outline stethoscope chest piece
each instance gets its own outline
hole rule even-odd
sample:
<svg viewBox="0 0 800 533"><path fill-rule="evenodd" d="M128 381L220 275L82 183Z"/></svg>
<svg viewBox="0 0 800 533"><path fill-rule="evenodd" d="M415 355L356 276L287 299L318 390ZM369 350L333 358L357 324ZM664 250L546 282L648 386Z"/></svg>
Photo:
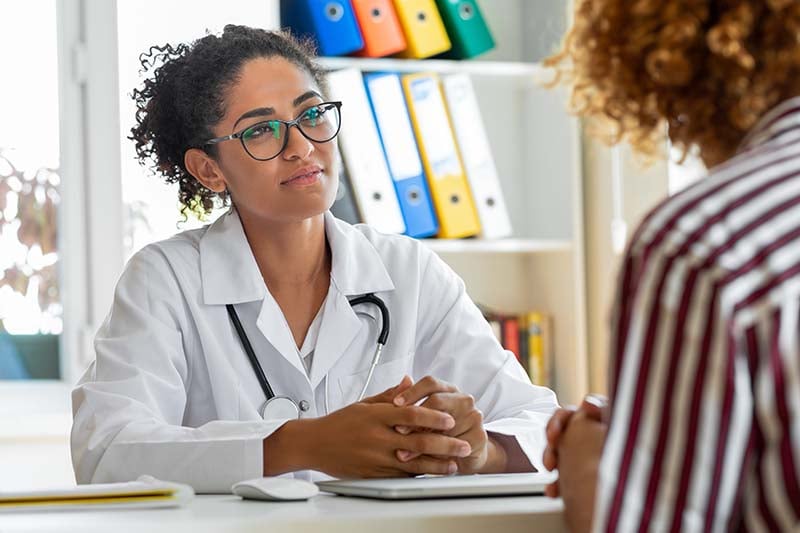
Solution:
<svg viewBox="0 0 800 533"><path fill-rule="evenodd" d="M284 396L276 396L265 401L260 408L259 411L263 419L298 419L300 413L297 404L289 398Z"/></svg>

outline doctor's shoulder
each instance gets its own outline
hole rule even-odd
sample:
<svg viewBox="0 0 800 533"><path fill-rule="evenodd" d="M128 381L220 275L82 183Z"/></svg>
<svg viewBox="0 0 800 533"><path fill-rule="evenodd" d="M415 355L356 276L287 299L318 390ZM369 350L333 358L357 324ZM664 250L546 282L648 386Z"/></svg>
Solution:
<svg viewBox="0 0 800 533"><path fill-rule="evenodd" d="M122 289L147 291L151 294L158 294L159 290L165 294L172 294L188 286L200 286L200 264L199 243L207 227L183 231L167 239L148 244L136 252L128 261L117 285L117 293Z"/></svg>
<svg viewBox="0 0 800 533"><path fill-rule="evenodd" d="M397 286L399 280L409 279L413 278L422 281L426 278L430 281L457 283L461 280L454 271L434 252L420 240L404 235L383 233L365 224L358 224L350 227L362 234L373 246L381 258L387 270Z"/></svg>

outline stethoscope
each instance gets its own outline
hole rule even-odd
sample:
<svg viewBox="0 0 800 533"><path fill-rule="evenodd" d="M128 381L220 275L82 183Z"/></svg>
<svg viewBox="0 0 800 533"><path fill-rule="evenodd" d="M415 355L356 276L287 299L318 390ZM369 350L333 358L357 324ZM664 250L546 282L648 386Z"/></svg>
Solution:
<svg viewBox="0 0 800 533"><path fill-rule="evenodd" d="M298 419L301 409L295 401L286 396L276 396L258 360L236 312L232 304L227 304L226 307L230 318L243 346L266 398L259 411L263 419ZM371 303L378 307L380 311L382 323L371 365L368 375L357 401L361 401L365 394L388 337L390 326L390 317L387 307L380 298L371 293L348 300L351 307L362 304Z"/></svg>

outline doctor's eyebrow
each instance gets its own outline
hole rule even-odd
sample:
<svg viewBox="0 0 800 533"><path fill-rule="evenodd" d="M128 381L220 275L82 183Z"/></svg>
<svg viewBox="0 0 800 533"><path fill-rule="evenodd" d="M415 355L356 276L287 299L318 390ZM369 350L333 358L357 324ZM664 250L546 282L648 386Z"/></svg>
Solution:
<svg viewBox="0 0 800 533"><path fill-rule="evenodd" d="M247 111L238 118L233 127L234 132L240 121L249 118L273 115L275 112L274 108L270 107L260 107ZM320 94L312 89L295 98L292 102L292 104L295 108L304 102L314 97L322 98Z"/></svg>

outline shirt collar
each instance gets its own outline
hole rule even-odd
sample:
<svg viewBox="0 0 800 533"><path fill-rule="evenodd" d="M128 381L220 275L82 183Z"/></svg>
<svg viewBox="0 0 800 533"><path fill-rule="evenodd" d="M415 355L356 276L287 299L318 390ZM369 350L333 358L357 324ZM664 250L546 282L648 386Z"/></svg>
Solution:
<svg viewBox="0 0 800 533"><path fill-rule="evenodd" d="M766 143L793 130L800 128L800 97L793 97L782 102L773 108L764 115L748 133L742 142L739 147L738 152L746 151Z"/></svg>
<svg viewBox="0 0 800 533"><path fill-rule="evenodd" d="M204 303L210 305L231 304L262 300L267 291L251 249L244 233L238 213L232 208L208 227L199 244L201 281ZM347 296L394 290L394 285L377 250L361 231L346 223L335 218L329 211L324 214L326 235L332 252L332 281L338 291Z"/></svg>

